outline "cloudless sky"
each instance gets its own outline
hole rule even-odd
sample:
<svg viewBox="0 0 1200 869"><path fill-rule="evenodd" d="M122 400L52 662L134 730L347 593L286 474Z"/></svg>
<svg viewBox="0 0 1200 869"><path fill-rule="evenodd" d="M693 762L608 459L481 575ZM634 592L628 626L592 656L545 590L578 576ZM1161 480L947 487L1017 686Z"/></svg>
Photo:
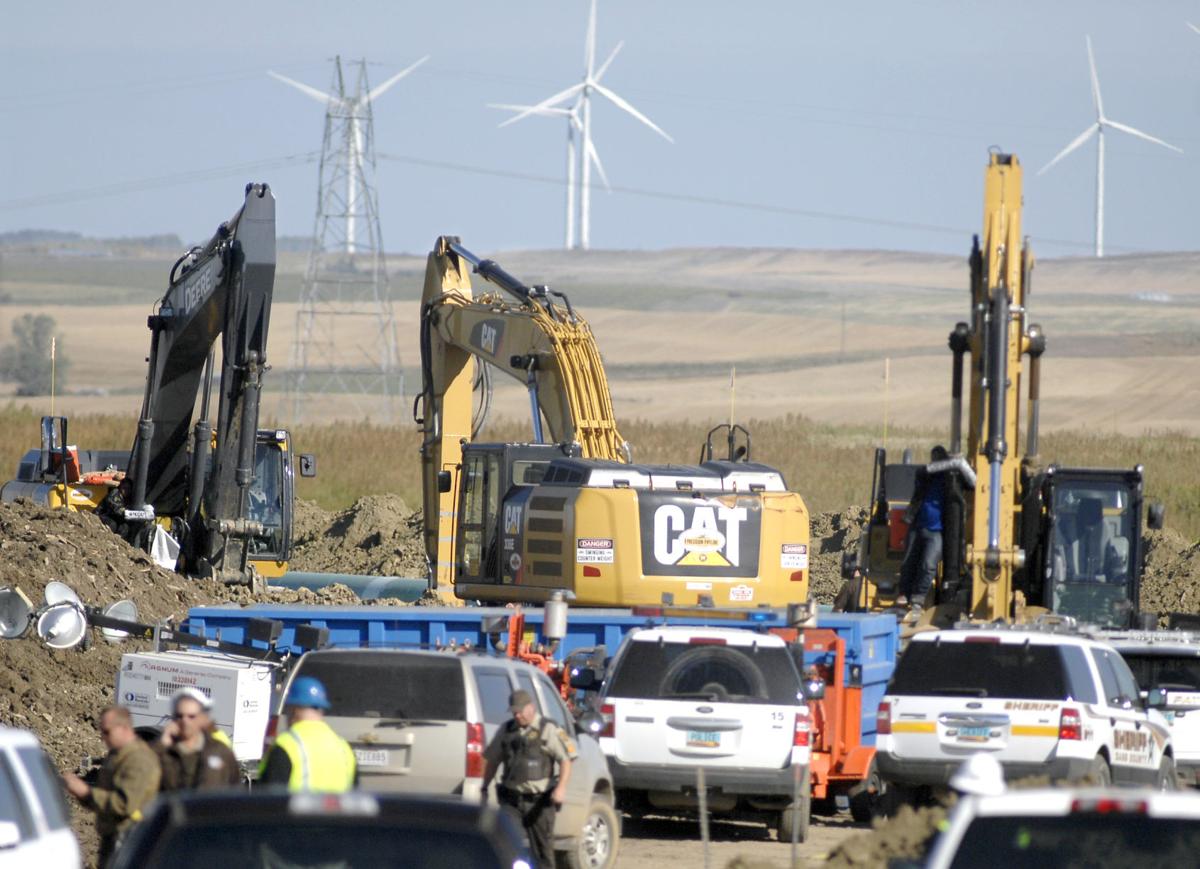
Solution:
<svg viewBox="0 0 1200 869"><path fill-rule="evenodd" d="M1034 173L1094 120L1084 36L1092 34L1106 115L1184 148L1183 156L1118 133L1107 135L1106 252L1195 249L1200 172L1200 37L1184 21L1200 22L1200 3L1055 0L816 3L799 0L599 0L598 57L626 41L604 81L674 137L673 146L602 100L593 105L594 139L613 186L647 193L593 191L592 247L628 249L723 245L816 248L877 248L965 253L981 219L983 167L991 144L1016 152L1026 167L1025 227L1041 256L1087 254L1094 227L1095 140L1039 178ZM313 230L324 108L267 76L268 68L326 90L334 56L368 59L374 84L428 53L432 59L374 105L382 233L390 252L424 252L438 234L458 234L478 252L562 246L565 121L538 117L498 130L505 115L485 103L538 101L580 80L588 0L461 0L455 3L415 3L404 0L207 2L63 2L8 4L0 42L0 232L37 226L108 237L175 232L187 242L201 241L239 205L245 180L267 180L277 192L280 234L306 236ZM688 197L752 206L706 204Z"/></svg>

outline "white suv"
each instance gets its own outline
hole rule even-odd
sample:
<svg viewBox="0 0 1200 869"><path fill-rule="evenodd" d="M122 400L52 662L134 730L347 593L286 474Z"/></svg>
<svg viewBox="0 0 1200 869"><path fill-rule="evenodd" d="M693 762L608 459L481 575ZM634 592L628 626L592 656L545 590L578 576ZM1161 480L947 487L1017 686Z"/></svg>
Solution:
<svg viewBox="0 0 1200 869"><path fill-rule="evenodd" d="M708 811L724 813L745 810L767 814L781 841L806 838L811 802L809 772L810 719L794 651L778 636L741 629L702 627L654 627L629 633L615 656L599 703L603 723L600 744L609 761L620 807L627 809L691 810L697 806L698 768L703 770Z"/></svg>
<svg viewBox="0 0 1200 869"><path fill-rule="evenodd" d="M1160 709L1170 728L1177 771L1180 781L1190 786L1200 786L1200 634L1175 631L1157 631L1139 632L1105 632L1103 639L1114 647L1123 657L1133 673L1144 697L1157 688L1161 695Z"/></svg>
<svg viewBox="0 0 1200 869"><path fill-rule="evenodd" d="M60 779L32 733L0 726L0 866L11 867L37 866L70 868L82 866L80 848L70 825L70 816Z"/></svg>
<svg viewBox="0 0 1200 869"><path fill-rule="evenodd" d="M1120 655L1111 646L1076 634L990 627L935 631L914 636L900 659L878 711L877 765L882 777L896 787L895 797L903 797L908 786L945 785L964 758L979 751L991 753L1001 762L1007 779L1041 774L1054 780L1090 777L1097 783L1150 784L1163 789L1175 787L1175 767L1170 733L1161 714L1143 707L1136 681Z"/></svg>

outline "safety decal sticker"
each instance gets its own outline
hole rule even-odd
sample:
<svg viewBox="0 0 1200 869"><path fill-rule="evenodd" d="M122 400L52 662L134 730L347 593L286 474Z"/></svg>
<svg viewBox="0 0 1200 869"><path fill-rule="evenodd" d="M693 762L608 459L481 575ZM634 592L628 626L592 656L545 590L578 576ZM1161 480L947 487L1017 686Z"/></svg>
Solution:
<svg viewBox="0 0 1200 869"><path fill-rule="evenodd" d="M754 589L750 586L742 584L730 587L729 596L730 601L741 602L748 602L753 600L754 594Z"/></svg>
<svg viewBox="0 0 1200 869"><path fill-rule="evenodd" d="M612 538L578 538L576 549L576 562L582 564L614 564L614 546Z"/></svg>
<svg viewBox="0 0 1200 869"><path fill-rule="evenodd" d="M809 565L808 547L806 544L788 543L781 546L781 568L785 569L800 570L808 569Z"/></svg>

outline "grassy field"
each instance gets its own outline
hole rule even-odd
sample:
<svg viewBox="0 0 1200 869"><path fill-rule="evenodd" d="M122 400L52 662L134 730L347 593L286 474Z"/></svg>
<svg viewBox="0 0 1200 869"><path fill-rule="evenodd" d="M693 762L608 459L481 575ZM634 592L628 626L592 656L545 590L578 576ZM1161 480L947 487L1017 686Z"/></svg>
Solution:
<svg viewBox="0 0 1200 869"><path fill-rule="evenodd" d="M413 425L387 427L361 423L336 424L303 426L294 431L296 450L317 454L318 477L298 480L298 494L330 510L345 507L367 493L397 493L416 509L420 503L419 434ZM753 437L753 458L780 468L792 489L801 492L813 512L866 504L871 480L871 460L879 433L864 428L819 424L798 416L747 422ZM1121 467L1146 466L1147 498L1167 504L1167 525L1192 539L1200 538L1200 438L1174 433L1159 433L1138 437L1063 431L1042 437L1041 456L1065 465ZM633 446L635 460L648 463L695 463L706 432L693 425L635 421L621 425L623 434ZM38 412L12 403L0 409L0 467L7 478L25 450L38 445ZM70 442L90 448L122 448L132 443L136 420L124 415L80 415L70 420ZM903 429L890 431L887 447L895 454L910 446L919 460L939 436L935 431ZM479 439L493 441L523 440L529 437L526 423L500 421L490 424Z"/></svg>

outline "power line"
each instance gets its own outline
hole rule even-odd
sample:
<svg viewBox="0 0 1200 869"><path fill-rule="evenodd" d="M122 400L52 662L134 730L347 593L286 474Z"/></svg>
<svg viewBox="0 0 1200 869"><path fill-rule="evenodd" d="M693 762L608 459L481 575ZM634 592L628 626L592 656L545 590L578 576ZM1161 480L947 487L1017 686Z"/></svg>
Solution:
<svg viewBox="0 0 1200 869"><path fill-rule="evenodd" d="M314 163L320 157L319 151L236 164L142 179L124 181L95 187L55 192L0 201L0 212L77 202L181 185L236 175Z"/></svg>

